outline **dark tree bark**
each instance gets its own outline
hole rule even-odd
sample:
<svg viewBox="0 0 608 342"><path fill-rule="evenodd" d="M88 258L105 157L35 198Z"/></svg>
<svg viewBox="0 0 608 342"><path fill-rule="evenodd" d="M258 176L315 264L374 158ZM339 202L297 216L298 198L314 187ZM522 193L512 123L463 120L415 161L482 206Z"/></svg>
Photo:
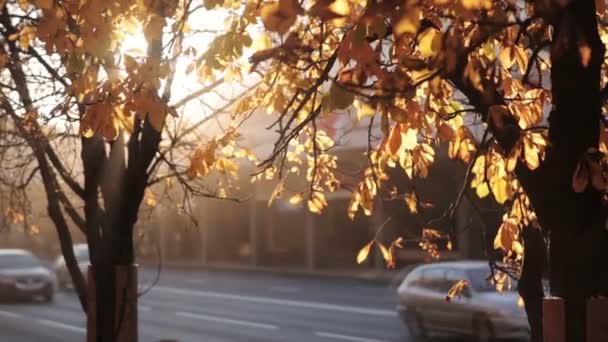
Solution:
<svg viewBox="0 0 608 342"><path fill-rule="evenodd" d="M576 166L589 148L598 148L602 99L600 88L601 66L605 50L598 33L594 0L573 0L561 8L556 4L546 8L537 7L540 13L553 27L551 54L552 67L551 72L553 107L549 120L549 145L545 160L538 169L531 171L519 164L516 170L517 177L526 191L537 214L542 230L550 235L549 269L551 293L564 299L566 303L567 342L580 342L585 340L585 304L591 296L608 293L607 277L600 267L608 260L608 233L605 228L606 213L602 207L601 192L590 187L582 193L574 193L572 186L572 179ZM523 236L526 247L526 261L519 290L524 298L535 342L542 342L542 286L540 277L542 272L542 257L547 251L540 232L525 231ZM490 105L505 103L499 93L489 84L484 85L484 92L477 91L463 76L467 57L462 55L461 62L448 77L480 113L501 146L507 153L517 140L521 132L513 118L505 118L502 127L496 127L488 116ZM585 52L589 56L582 56L581 47Z"/></svg>
<svg viewBox="0 0 608 342"><path fill-rule="evenodd" d="M602 284L598 267L608 260L608 233L604 227L606 216L602 207L601 192L589 187L582 193L573 192L572 179L576 166L590 148L598 148L599 142L601 107L600 77L605 48L598 33L595 5L593 0L572 1L564 8L557 8L547 16L554 28L551 50L551 75L554 109L550 115L549 138L551 145L546 158L543 177L547 180L543 212L541 223L550 233L549 265L551 293L564 299L566 307L566 335L569 342L585 341L585 312L586 302L591 296L606 293L606 286Z"/></svg>

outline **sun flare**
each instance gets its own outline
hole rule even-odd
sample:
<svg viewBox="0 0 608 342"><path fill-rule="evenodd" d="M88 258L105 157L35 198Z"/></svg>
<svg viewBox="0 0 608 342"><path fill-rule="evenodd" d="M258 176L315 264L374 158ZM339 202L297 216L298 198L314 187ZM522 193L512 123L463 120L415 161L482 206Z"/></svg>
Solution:
<svg viewBox="0 0 608 342"><path fill-rule="evenodd" d="M124 37L119 47L121 54L127 54L135 56L145 56L148 45L142 29L140 25L133 33L125 32Z"/></svg>

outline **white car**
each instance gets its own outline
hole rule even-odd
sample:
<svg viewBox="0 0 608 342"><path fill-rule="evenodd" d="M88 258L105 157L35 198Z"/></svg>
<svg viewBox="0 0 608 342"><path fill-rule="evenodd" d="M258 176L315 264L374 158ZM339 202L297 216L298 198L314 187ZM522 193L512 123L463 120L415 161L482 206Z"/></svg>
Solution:
<svg viewBox="0 0 608 342"><path fill-rule="evenodd" d="M398 288L398 310L412 337L417 341L423 341L432 334L473 336L475 341L483 342L504 339L529 340L530 331L524 308L518 305L519 296L516 290L516 284L514 280L512 288L500 292L487 280L490 274L488 263L481 261L464 261L460 262L445 262L422 265L413 269L405 278ZM448 300L447 295L450 288L461 279L468 282L461 296Z"/></svg>
<svg viewBox="0 0 608 342"><path fill-rule="evenodd" d="M61 288L73 288L72 279L70 274L67 268L63 255L58 256L53 264L53 269L57 277L58 283ZM74 247L74 253L79 267L85 278L87 273L89 264L90 264L88 246L85 244L75 244Z"/></svg>

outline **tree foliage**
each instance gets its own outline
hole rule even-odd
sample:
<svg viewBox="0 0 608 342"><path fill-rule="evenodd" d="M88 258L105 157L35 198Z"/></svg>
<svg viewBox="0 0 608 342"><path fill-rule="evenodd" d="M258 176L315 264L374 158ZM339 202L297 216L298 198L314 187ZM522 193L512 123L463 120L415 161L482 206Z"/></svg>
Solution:
<svg viewBox="0 0 608 342"><path fill-rule="evenodd" d="M328 204L326 193L345 189L353 192L347 215L372 215L377 197L402 198L405 210L415 212L425 207L418 193L389 186L396 169L409 179L426 178L441 145L447 145L449 157L468 165L463 187L443 218L452 218L456 207L469 190L505 206L504 218L493 245L504 252L507 267L500 270L518 272L526 252L523 228L551 230L557 256L570 235L593 217L593 235L603 217L600 200L606 186L602 168L608 139L604 122L607 81L604 44L608 39L608 16L603 1L375 0L223 0L158 0L114 1L92 0L1 0L2 48L0 52L2 100L3 168L40 173L47 193L49 212L60 234L64 254L71 245L65 214L84 232L91 246L93 264L102 268L133 262L132 232L140 202L155 203L145 188L167 178L176 178L189 194L211 195L196 185L213 171L225 179L238 176L239 158L259 163L260 169L254 180L279 178L268 204L286 194L293 204L305 200L309 210L320 214ZM331 116L350 115L369 127L367 163L357 184L347 184L339 172L335 147L341 142L318 125L321 119ZM223 83L253 85L235 98L225 99L217 112L229 111L234 122L221 132L201 136L196 129L213 117L208 113L195 120L184 120L183 106ZM273 121L270 127L276 134L271 154L259 156L239 144L241 123L249 118L268 114ZM81 149L82 178L55 151L66 137ZM434 257L438 257L436 239L451 239L451 233L430 225L416 242ZM394 263L394 250L407 240L384 245L375 239L363 247L356 259L360 263L376 244L391 267ZM193 77L203 88L174 101L173 84L181 77ZM203 27L192 17L201 12L222 14L225 29ZM139 33L146 39L147 51L126 50L121 46L127 36ZM308 182L307 189L289 190L284 179L302 172ZM206 49L192 37L211 32ZM32 177L6 182L13 187L25 187ZM378 144L370 139L375 128L384 136ZM76 209L75 198L84 203L84 216ZM555 283L570 287L558 271ZM226 197L225 189L215 195ZM59 122L67 128L57 131Z"/></svg>

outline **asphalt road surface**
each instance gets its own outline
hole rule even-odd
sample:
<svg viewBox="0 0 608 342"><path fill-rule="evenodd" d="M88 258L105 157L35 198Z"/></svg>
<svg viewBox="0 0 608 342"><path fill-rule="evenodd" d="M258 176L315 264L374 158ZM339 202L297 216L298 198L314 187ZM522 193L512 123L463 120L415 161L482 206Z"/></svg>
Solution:
<svg viewBox="0 0 608 342"><path fill-rule="evenodd" d="M397 342L410 341L407 332L397 315L395 309L396 300L394 291L386 286L359 281L338 279L288 277L253 273L239 273L163 270L158 283L141 298L139 307L140 341L145 342L171 338L183 342L268 342L272 341L307 342ZM85 340L85 317L81 311L75 293L67 292L58 292L53 304L33 303L0 303L0 342L68 342ZM151 284L155 276L155 270L143 268L140 272L140 286L143 290Z"/></svg>

